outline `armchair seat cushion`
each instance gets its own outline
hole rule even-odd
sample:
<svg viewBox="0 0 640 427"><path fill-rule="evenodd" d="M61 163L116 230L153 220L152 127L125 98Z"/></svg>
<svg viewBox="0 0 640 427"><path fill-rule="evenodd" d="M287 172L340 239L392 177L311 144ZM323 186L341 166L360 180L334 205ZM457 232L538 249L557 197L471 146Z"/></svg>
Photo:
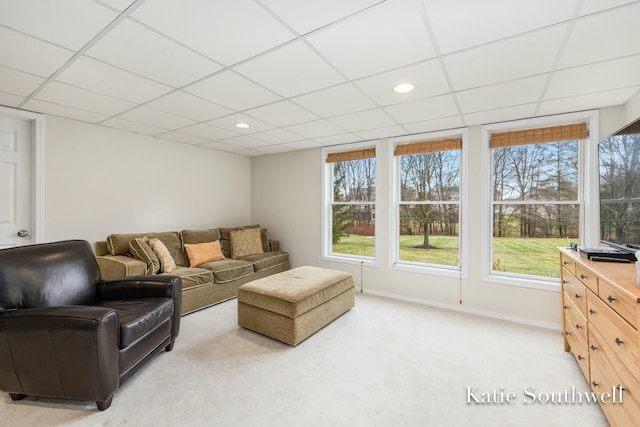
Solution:
<svg viewBox="0 0 640 427"><path fill-rule="evenodd" d="M164 322L171 318L174 310L173 301L170 299L159 297L152 297L152 298L104 301L97 304L102 307L110 308L116 311L118 315L120 334L120 339L119 348L123 349L134 343L139 339L155 329Z"/></svg>

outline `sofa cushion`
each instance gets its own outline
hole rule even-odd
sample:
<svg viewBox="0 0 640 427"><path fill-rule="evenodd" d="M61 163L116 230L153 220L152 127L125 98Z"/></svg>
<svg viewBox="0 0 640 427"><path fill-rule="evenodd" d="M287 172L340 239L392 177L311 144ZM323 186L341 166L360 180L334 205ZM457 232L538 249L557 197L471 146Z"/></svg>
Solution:
<svg viewBox="0 0 640 427"><path fill-rule="evenodd" d="M190 230L184 230L180 232L180 236L182 241L183 246L186 244L194 244L210 242L216 241L221 239L220 232L217 228L212 229Z"/></svg>
<svg viewBox="0 0 640 427"><path fill-rule="evenodd" d="M138 233L112 234L107 237L106 241L108 250L111 255L123 255L132 256L129 246L129 242L136 238L140 238L145 236L149 238L157 238L161 240L167 248L172 257L178 266L186 266L186 259L182 249L182 243L179 234L176 232L153 232L149 233Z"/></svg>
<svg viewBox="0 0 640 427"><path fill-rule="evenodd" d="M182 279L182 289L184 290L190 288L209 284L214 281L214 276L212 271L206 269L193 267L178 267L170 273L162 273L167 275L177 276Z"/></svg>
<svg viewBox="0 0 640 427"><path fill-rule="evenodd" d="M214 261L206 263L199 266L199 268L207 269L213 273L215 283L226 283L250 275L255 271L252 263L244 260L230 259L224 259L226 260Z"/></svg>
<svg viewBox="0 0 640 427"><path fill-rule="evenodd" d="M149 275L156 274L160 269L160 261L148 242L148 238L146 236L142 238L136 238L130 241L129 245L130 247L130 251L134 258L138 259L145 262L147 266L145 274Z"/></svg>
<svg viewBox="0 0 640 427"><path fill-rule="evenodd" d="M250 255L240 258L253 263L255 272L263 271L281 265L289 263L289 255L287 252L279 251L275 251L273 252L267 252L260 254Z"/></svg>
<svg viewBox="0 0 640 427"><path fill-rule="evenodd" d="M149 297L151 298L120 300L109 300L98 303L97 305L108 308L111 308L117 311L120 329L120 349L124 348L132 344L137 340L154 329L159 325L171 318L173 314L173 300L168 298L156 297Z"/></svg>
<svg viewBox="0 0 640 427"><path fill-rule="evenodd" d="M231 257L237 259L247 255L259 254L264 252L262 247L260 229L258 228L249 228L251 229L235 230L230 232L230 239Z"/></svg>
<svg viewBox="0 0 640 427"><path fill-rule="evenodd" d="M231 252L230 235L231 231L241 230L253 228L260 228L261 236L261 240L263 252L266 252L270 250L269 246L269 242L268 231L266 228L261 228L259 224L254 224L240 227L228 228L219 228L222 248L224 254L227 258L231 258Z"/></svg>
<svg viewBox="0 0 640 427"><path fill-rule="evenodd" d="M149 239L149 244L156 255L160 261L160 265L162 273L168 273L176 269L176 264L174 260L164 243L157 238Z"/></svg>
<svg viewBox="0 0 640 427"><path fill-rule="evenodd" d="M215 240L217 241L203 243L191 244L186 243L184 246L188 261L190 267L195 267L204 263L219 260L225 259L220 246L220 240Z"/></svg>

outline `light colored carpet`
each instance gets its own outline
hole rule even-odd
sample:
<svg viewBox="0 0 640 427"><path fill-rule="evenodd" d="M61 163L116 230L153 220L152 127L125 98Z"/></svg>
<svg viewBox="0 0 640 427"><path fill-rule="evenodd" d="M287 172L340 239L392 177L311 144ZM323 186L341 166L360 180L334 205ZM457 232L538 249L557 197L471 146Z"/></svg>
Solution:
<svg viewBox="0 0 640 427"><path fill-rule="evenodd" d="M121 388L115 396L111 408L104 412L96 411L95 403L33 398L12 402L5 392L0 399L0 426L204 426L464 426L607 426L606 420L596 404L524 404L526 387L535 387L536 393L558 393L575 387L577 392L589 391L588 385L572 355L564 352L561 333L477 316L364 294L357 294L354 308L295 348L283 344L237 326L236 299L182 318L181 333L172 352L162 353ZM511 404L467 404L467 387L478 387L476 394L495 390L516 393L517 399Z"/></svg>

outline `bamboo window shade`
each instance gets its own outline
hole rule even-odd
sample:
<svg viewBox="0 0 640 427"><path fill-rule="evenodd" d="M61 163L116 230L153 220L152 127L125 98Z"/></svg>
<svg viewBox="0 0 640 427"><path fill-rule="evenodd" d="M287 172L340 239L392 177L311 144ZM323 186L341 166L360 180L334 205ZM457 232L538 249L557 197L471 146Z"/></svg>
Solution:
<svg viewBox="0 0 640 427"><path fill-rule="evenodd" d="M367 148L363 149L341 152L329 153L327 156L326 162L329 163L354 160L360 160L370 158L374 158L376 155L376 148Z"/></svg>
<svg viewBox="0 0 640 427"><path fill-rule="evenodd" d="M429 153L452 150L460 150L462 147L462 138L449 138L451 139L446 139L427 141L416 142L407 144L397 145L394 151L394 155L398 156Z"/></svg>
<svg viewBox="0 0 640 427"><path fill-rule="evenodd" d="M508 132L492 133L490 140L490 148L496 148L521 145L578 140L588 137L587 123L573 124L542 128L513 131Z"/></svg>

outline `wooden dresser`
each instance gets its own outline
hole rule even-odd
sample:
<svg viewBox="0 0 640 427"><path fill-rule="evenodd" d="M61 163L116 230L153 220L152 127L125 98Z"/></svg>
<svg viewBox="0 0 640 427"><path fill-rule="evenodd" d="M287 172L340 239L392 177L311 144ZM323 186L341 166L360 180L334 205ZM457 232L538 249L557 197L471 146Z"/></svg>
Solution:
<svg viewBox="0 0 640 427"><path fill-rule="evenodd" d="M571 249L560 248L563 318L564 349L572 352L595 393L601 397L600 404L611 426L640 426L640 335L638 331L640 324L640 288L636 284L635 264L591 261ZM611 393L622 389L621 396L614 402L601 393Z"/></svg>

